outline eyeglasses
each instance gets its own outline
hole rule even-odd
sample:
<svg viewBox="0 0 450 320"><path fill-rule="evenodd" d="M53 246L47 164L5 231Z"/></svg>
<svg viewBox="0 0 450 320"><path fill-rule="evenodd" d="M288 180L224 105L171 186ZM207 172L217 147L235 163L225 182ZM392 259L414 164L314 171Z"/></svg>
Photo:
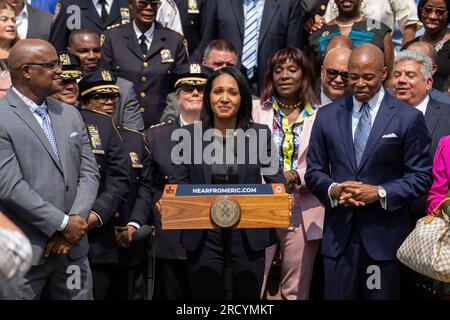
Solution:
<svg viewBox="0 0 450 320"><path fill-rule="evenodd" d="M150 6L152 8L150 9L156 10L158 9L161 3L160 1L153 1L141 0L137 0L136 2L138 9L142 10L148 7L146 6Z"/></svg>
<svg viewBox="0 0 450 320"><path fill-rule="evenodd" d="M339 74L343 80L348 80L349 74L349 73L344 71L340 71L330 68L326 68L328 69L325 69L327 76L331 79L336 79Z"/></svg>
<svg viewBox="0 0 450 320"><path fill-rule="evenodd" d="M90 96L90 99L93 99L98 101L102 104L106 104L109 101L113 101L111 102L116 103L118 100L120 96L120 94L95 94Z"/></svg>
<svg viewBox="0 0 450 320"><path fill-rule="evenodd" d="M21 66L41 66L46 68L54 72L58 70L58 69L62 69L62 63L59 60L55 61L44 63L27 63Z"/></svg>
<svg viewBox="0 0 450 320"><path fill-rule="evenodd" d="M448 11L447 9L440 7L436 7L428 6L429 5L422 7L422 14L429 16L430 15L433 13L440 17L444 16Z"/></svg>

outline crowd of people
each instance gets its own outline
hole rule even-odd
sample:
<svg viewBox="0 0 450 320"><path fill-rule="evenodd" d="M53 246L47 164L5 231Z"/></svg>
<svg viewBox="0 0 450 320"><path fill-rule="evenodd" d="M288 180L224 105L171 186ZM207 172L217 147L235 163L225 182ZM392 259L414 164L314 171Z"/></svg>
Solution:
<svg viewBox="0 0 450 320"><path fill-rule="evenodd" d="M282 300L333 299L391 299L412 298L420 276L402 266L396 257L397 250L414 227L417 220L428 214L450 214L450 59L450 0L77 0L42 1L0 0L0 245L0 299L91 299L218 300L232 297L241 300L266 299L271 269L280 264L279 294ZM162 230L163 191L167 184L284 184L292 199L289 228L275 229ZM228 149L228 139L240 141L239 150L275 158L276 170L269 173L266 163L239 157L238 151ZM197 128L204 135L211 130L217 147L209 160L203 157L209 146L195 143ZM253 144L235 137L240 132L260 132ZM188 148L178 155L184 162L174 161L174 151L180 142ZM374 265L379 272L376 285L368 285ZM185 142L174 138L181 129L192 138Z"/></svg>

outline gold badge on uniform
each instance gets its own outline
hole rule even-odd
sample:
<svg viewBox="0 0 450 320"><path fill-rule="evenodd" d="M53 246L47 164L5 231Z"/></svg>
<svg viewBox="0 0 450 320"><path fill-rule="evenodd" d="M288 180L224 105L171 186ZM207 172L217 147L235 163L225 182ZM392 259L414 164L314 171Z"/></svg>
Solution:
<svg viewBox="0 0 450 320"><path fill-rule="evenodd" d="M191 14L199 14L199 12L198 5L196 0L189 0L188 3L188 13Z"/></svg>
<svg viewBox="0 0 450 320"><path fill-rule="evenodd" d="M174 62L174 60L171 55L171 51L168 49L163 49L160 51L161 57L161 63L170 63Z"/></svg>
<svg viewBox="0 0 450 320"><path fill-rule="evenodd" d="M110 71L105 70L103 71L102 72L102 77L104 81L112 81L112 77L110 73L108 72Z"/></svg>
<svg viewBox="0 0 450 320"><path fill-rule="evenodd" d="M105 34L101 34L100 39L100 46L104 46L103 45L105 41Z"/></svg>
<svg viewBox="0 0 450 320"><path fill-rule="evenodd" d="M329 35L331 33L329 31L325 31L322 35L321 37L325 37Z"/></svg>
<svg viewBox="0 0 450 320"><path fill-rule="evenodd" d="M190 73L193 74L200 74L201 72L201 68L199 64L191 64L190 67Z"/></svg>
<svg viewBox="0 0 450 320"><path fill-rule="evenodd" d="M102 148L102 144L98 129L94 124L88 124L87 127L90 137L91 145L94 154L105 154L105 152Z"/></svg>
<svg viewBox="0 0 450 320"><path fill-rule="evenodd" d="M134 152L130 152L129 154L131 161L133 169L134 168L143 168L143 164L141 164L138 154Z"/></svg>
<svg viewBox="0 0 450 320"><path fill-rule="evenodd" d="M59 60L61 61L62 65L66 65L66 66L71 64L70 58L68 54L67 53L63 53L59 55Z"/></svg>
<svg viewBox="0 0 450 320"><path fill-rule="evenodd" d="M120 8L121 22L123 24L128 24L130 21L130 13L128 8Z"/></svg>

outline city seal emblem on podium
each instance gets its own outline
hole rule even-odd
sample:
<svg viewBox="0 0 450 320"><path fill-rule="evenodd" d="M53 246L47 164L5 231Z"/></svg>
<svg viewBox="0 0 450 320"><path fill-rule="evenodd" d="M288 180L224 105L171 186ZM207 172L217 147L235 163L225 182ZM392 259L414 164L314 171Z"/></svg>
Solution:
<svg viewBox="0 0 450 320"><path fill-rule="evenodd" d="M234 200L230 198L226 197L219 197L216 201L212 203L210 212L212 221L218 226L223 228L227 228L235 226L238 222L240 218L240 208L238 203Z"/></svg>

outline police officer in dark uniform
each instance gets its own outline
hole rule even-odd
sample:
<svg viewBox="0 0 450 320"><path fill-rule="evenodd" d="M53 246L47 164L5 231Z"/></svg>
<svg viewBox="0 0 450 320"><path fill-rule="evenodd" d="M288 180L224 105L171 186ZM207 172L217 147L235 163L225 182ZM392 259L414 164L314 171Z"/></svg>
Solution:
<svg viewBox="0 0 450 320"><path fill-rule="evenodd" d="M86 28L93 30L100 36L109 26L120 24L125 24L130 22L130 17L128 5L128 0L59 0L55 11L54 20L50 34L50 41L58 51L66 50L67 46L68 38L71 31L75 29ZM80 24L76 25L79 20Z"/></svg>
<svg viewBox="0 0 450 320"><path fill-rule="evenodd" d="M79 87L77 82L81 77L81 66L79 58L75 55L66 51L58 52L58 56L61 63L62 69L62 73L60 76L62 80L62 88L59 92L55 93L52 97L60 101L70 105L78 105Z"/></svg>
<svg viewBox="0 0 450 320"><path fill-rule="evenodd" d="M174 88L181 110L180 115L175 122L170 120L150 127L146 132L151 161L150 170L152 176L153 194L153 207L156 212L154 216L156 256L155 277L155 286L154 299L161 300L189 299L186 259L186 254L179 242L180 230L161 230L161 222L159 213L160 201L164 187L172 173L171 151L176 144L171 138L172 132L199 119L202 107L203 93L207 77L211 73L209 69L199 64L185 64L176 68L174 72Z"/></svg>
<svg viewBox="0 0 450 320"><path fill-rule="evenodd" d="M99 300L106 299L114 265L118 264L118 256L115 238L113 216L122 206L128 194L129 183L128 160L124 145L110 115L114 112L119 94L119 89L116 85L116 78L108 70L98 70L87 75L79 82L81 114L87 128L93 152L96 158L100 174L100 184L97 197L88 220L88 236L90 248L89 259L93 277L93 287L94 299Z"/></svg>
<svg viewBox="0 0 450 320"><path fill-rule="evenodd" d="M190 55L194 52L201 39L202 32L201 23L201 14L203 5L206 0L173 0L176 4L180 14L181 21L183 32L188 44L188 48Z"/></svg>
<svg viewBox="0 0 450 320"><path fill-rule="evenodd" d="M116 243L118 250L119 263L114 267L109 298L116 300L124 300L143 299L145 296L144 266L149 242L147 238L139 241L133 241L133 233L145 224L149 224L152 219L152 211L151 207L152 201L152 188L149 162L150 162L149 152L147 148L144 134L138 131L124 127L119 127L118 130L123 140L126 152L128 156L128 166L130 177L129 195L126 201L118 213L114 214L114 220L116 239Z"/></svg>
<svg viewBox="0 0 450 320"><path fill-rule="evenodd" d="M170 88L170 77L175 67L187 61L187 49L186 42L182 36L175 32L160 25L155 20L160 1L138 0L130 0L130 12L133 19L132 23L105 31L102 50L103 66L111 70L118 76L133 82L140 104L140 110L143 116L145 129L158 122L165 107L165 100Z"/></svg>

